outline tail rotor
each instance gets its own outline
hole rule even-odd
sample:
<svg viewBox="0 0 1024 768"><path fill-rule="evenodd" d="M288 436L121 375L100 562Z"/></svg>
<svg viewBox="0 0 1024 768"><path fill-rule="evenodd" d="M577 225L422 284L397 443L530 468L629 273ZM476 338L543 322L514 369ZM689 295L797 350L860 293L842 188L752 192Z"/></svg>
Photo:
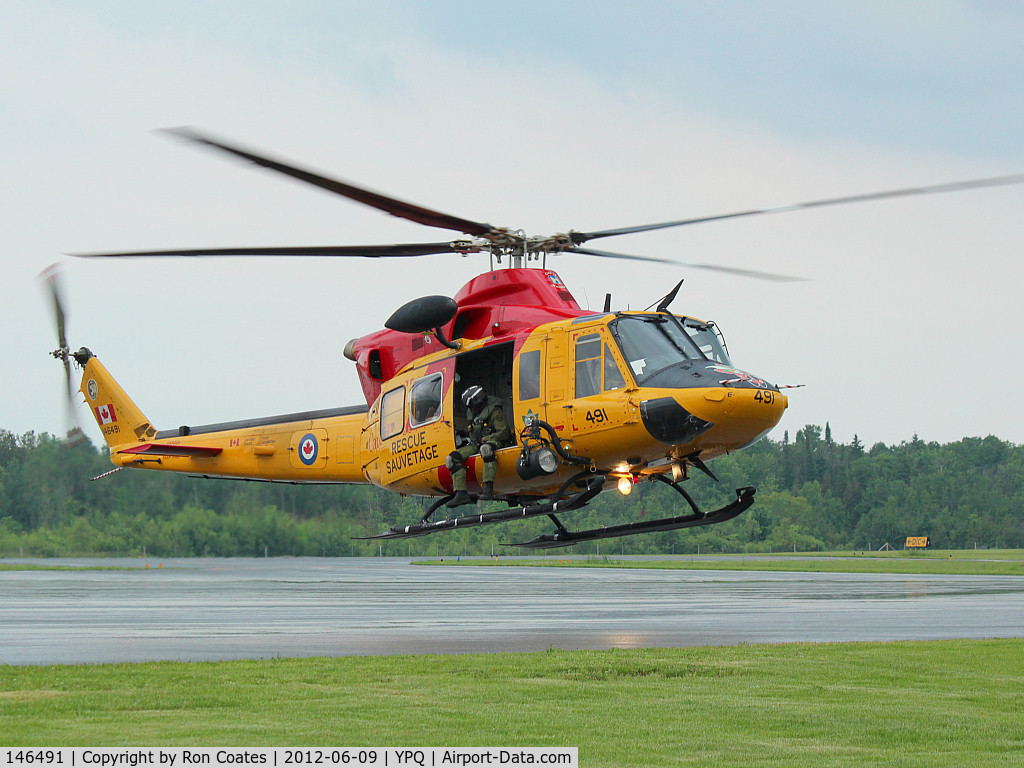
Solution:
<svg viewBox="0 0 1024 768"><path fill-rule="evenodd" d="M53 358L61 360L64 366L66 383L65 422L67 427L66 444L72 446L85 442L87 438L78 423L74 406L74 385L72 380L71 355L67 342L65 329L67 316L61 296L61 265L55 262L40 273L39 278L49 292L53 303L55 323L59 347L50 353Z"/></svg>

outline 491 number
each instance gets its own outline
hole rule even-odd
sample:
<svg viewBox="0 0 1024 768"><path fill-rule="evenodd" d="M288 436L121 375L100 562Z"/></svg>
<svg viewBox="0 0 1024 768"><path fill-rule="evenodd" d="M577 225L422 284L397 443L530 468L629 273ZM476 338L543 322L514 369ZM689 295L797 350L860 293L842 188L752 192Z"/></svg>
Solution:
<svg viewBox="0 0 1024 768"><path fill-rule="evenodd" d="M754 397L755 401L768 405L772 404L774 401L776 393L770 390L758 390Z"/></svg>
<svg viewBox="0 0 1024 768"><path fill-rule="evenodd" d="M609 421L609 418L604 408L600 408L602 409L588 410L585 417L585 420L593 424L600 424Z"/></svg>

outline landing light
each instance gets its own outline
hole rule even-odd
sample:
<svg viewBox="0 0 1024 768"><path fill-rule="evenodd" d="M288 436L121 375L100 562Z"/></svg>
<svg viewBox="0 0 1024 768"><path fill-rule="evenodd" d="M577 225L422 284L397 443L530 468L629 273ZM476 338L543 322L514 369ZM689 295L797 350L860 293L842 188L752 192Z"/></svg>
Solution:
<svg viewBox="0 0 1024 768"><path fill-rule="evenodd" d="M630 494L632 489L633 483L632 477L628 476L620 478L617 483L617 489L619 493L625 496Z"/></svg>
<svg viewBox="0 0 1024 768"><path fill-rule="evenodd" d="M550 474L556 471L559 465L559 458L554 451L548 448L541 448L535 452L536 461L538 468L546 474Z"/></svg>

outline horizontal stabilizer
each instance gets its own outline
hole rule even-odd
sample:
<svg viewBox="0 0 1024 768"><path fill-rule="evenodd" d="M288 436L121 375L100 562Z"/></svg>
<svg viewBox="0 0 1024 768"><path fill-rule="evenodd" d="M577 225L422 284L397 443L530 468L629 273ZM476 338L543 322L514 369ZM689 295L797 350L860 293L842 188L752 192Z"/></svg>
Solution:
<svg viewBox="0 0 1024 768"><path fill-rule="evenodd" d="M223 449L219 447L199 446L192 446L173 444L146 443L128 448L120 449L118 453L135 454L143 454L163 456L213 457L221 453Z"/></svg>

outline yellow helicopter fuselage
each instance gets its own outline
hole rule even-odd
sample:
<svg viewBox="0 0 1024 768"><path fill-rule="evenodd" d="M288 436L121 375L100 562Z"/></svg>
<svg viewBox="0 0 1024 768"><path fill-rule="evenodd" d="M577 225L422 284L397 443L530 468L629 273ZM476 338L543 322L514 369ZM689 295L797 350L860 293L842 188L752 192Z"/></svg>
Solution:
<svg viewBox="0 0 1024 768"><path fill-rule="evenodd" d="M185 473L193 475L297 483L370 483L404 494L439 497L451 493L452 479L444 463L467 424L457 396L470 383L480 383L503 401L507 419L517 435L534 420L551 426L562 450L615 480L629 476L635 482L656 473L683 475L694 458L704 462L752 443L777 424L788 402L778 389L721 361L694 354L669 360L664 372L650 370L656 363L630 348L629 334L660 339L662 318L644 313L605 313L549 323L506 336L462 340L459 351L441 347L416 359L380 385L380 394L368 405L161 431L157 431L96 358L84 350L75 356L84 367L81 390L107 442L114 465ZM525 479L516 470L523 438L497 451L498 475L494 492L504 498L537 497L553 493L582 467L563 461L555 472ZM480 456L466 462L470 490L479 490Z"/></svg>

